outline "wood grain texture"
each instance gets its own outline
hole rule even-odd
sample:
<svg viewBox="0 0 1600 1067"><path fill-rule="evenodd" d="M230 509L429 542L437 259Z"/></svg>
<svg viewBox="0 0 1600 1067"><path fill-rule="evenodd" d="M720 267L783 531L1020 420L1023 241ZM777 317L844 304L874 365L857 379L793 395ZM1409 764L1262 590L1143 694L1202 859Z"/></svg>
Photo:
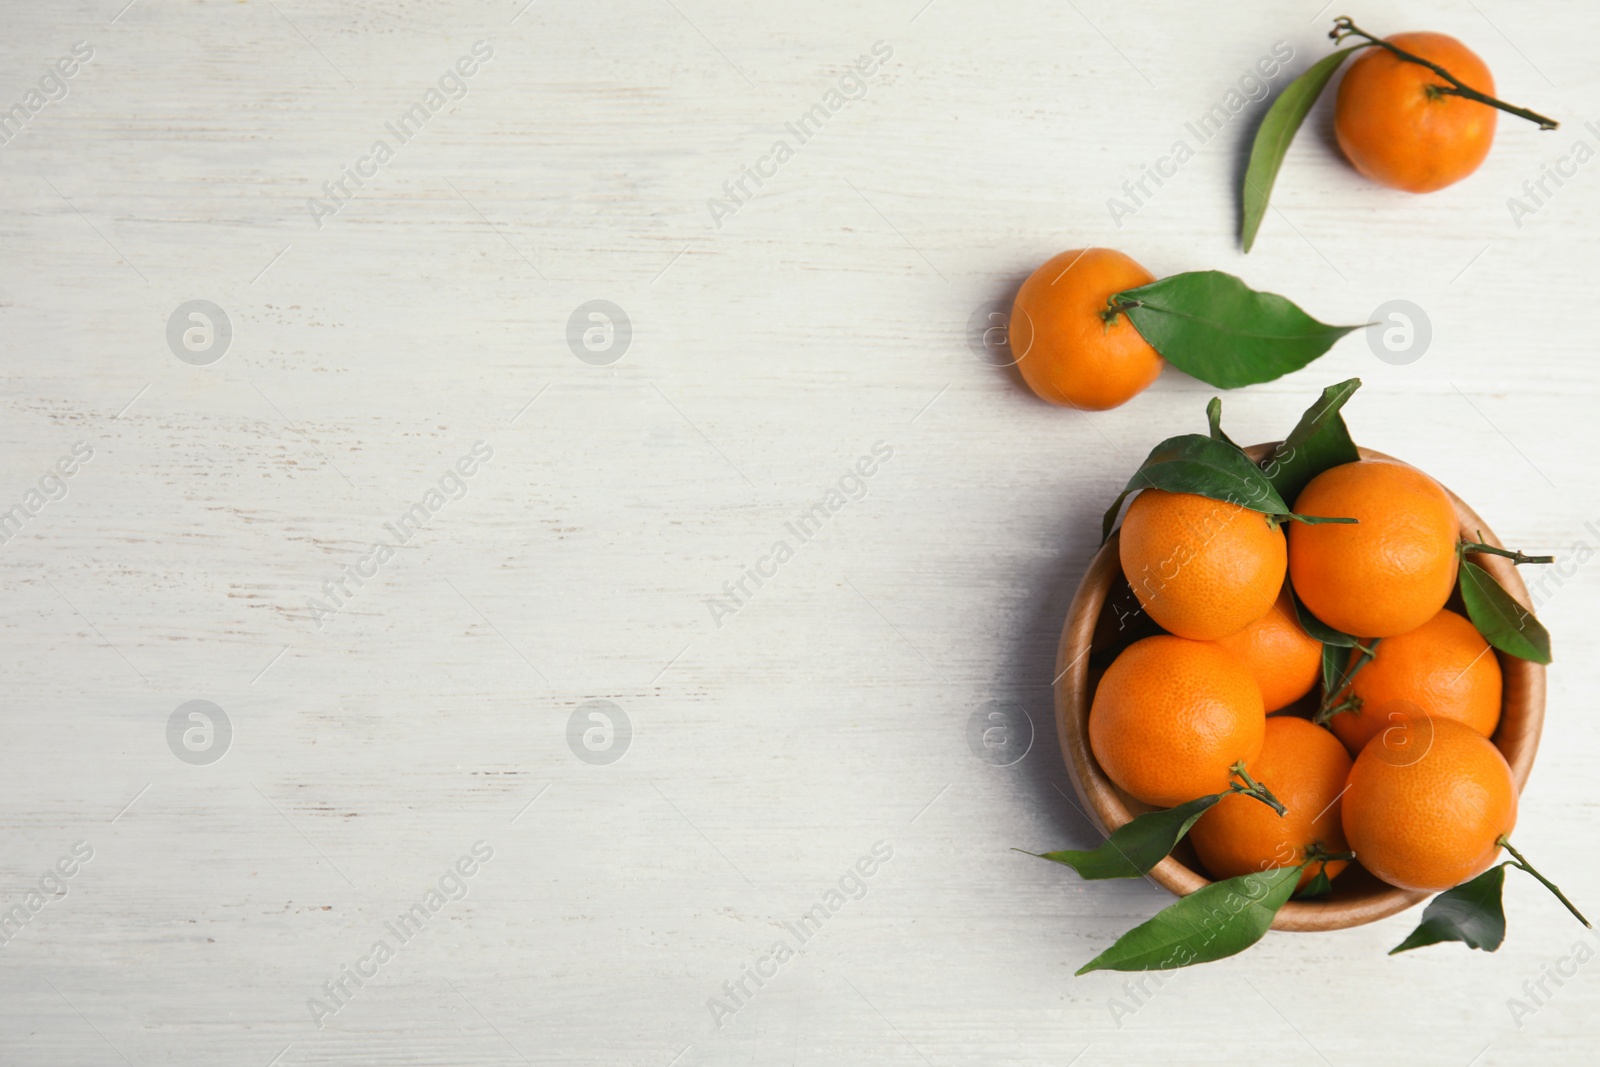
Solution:
<svg viewBox="0 0 1600 1067"><path fill-rule="evenodd" d="M1121 248L1157 274L1216 267L1287 295L1324 321L1358 321L1392 298L1423 308L1433 336L1421 359L1389 364L1356 335L1300 373L1225 397L1227 430L1239 441L1278 438L1326 382L1364 377L1347 417L1358 441L1419 463L1470 501L1509 543L1572 561L1531 588L1555 647L1541 757L1523 803L1517 844L1584 905L1600 870L1592 850L1600 526L1593 315L1600 162L1585 165L1517 228L1505 204L1600 117L1592 52L1600 15L1580 4L1407 3L1362 25L1453 33L1486 58L1504 95L1564 120L1553 135L1505 121L1480 173L1430 198L1374 188L1339 161L1320 108L1289 155L1255 252L1237 252L1235 191L1256 101L1119 226L1106 206L1281 39L1301 70L1328 47L1315 5L1045 4L562 2L68 0L10 7L0 39L0 107L19 101L78 40L95 54L0 152L1 509L11 507L81 440L94 455L0 552L7 744L0 751L0 911L81 840L95 855L0 951L0 1062L26 1064L841 1064L1189 1064L1235 1055L1484 1065L1573 1060L1600 1009L1600 971L1586 965L1521 1019L1506 1007L1580 940L1570 918L1531 883L1508 887L1509 938L1495 956L1444 947L1388 961L1408 918L1326 935L1271 937L1248 955L1131 995L1120 978L1071 972L1169 898L1155 886L1090 886L1009 848L1085 847L1098 835L1073 805L1049 710L1056 640L1109 499L1157 439L1202 425L1208 388L1170 371L1132 404L1091 418L1043 405L970 347L969 322L1053 253L1095 242ZM319 1030L306 1005L480 839L495 858ZM305 206L480 39L494 57L320 229ZM718 1029L708 1005L880 840L895 851L853 900ZM480 440L494 457L320 629L308 606ZM881 39L894 56L721 227L706 207ZM223 707L234 729L227 755L207 767L180 762L167 743L172 712L197 698ZM634 336L621 361L595 367L569 350L568 317L594 298L625 308ZM168 317L196 298L226 309L234 337L222 360L196 367L168 349ZM613 764L583 763L567 741L573 711L600 698L627 712L632 746ZM804 544L785 530L882 440L894 453ZM1035 731L1022 759L998 767L970 747L994 707ZM793 555L717 620L707 605L788 537Z"/></svg>

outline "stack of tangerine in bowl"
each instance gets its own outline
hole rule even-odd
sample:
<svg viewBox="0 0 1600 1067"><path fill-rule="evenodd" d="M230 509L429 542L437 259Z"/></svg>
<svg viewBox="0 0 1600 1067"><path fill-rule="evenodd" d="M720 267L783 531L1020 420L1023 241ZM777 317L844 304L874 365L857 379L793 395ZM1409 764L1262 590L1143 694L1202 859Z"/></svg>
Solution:
<svg viewBox="0 0 1600 1067"><path fill-rule="evenodd" d="M1543 666L1496 652L1464 616L1456 589L1459 541L1499 544L1476 513L1424 473L1365 448L1359 460L1322 471L1293 502L1299 515L1355 518L1356 525L1277 523L1258 512L1205 497L1146 488L1131 503L1121 529L1104 544L1078 588L1058 654L1057 715L1063 752L1076 789L1106 833L1147 812L1227 790L1238 762L1285 806L1283 816L1248 795L1228 795L1202 816L1178 850L1150 871L1152 879L1183 896L1219 879L1306 862L1309 849L1357 857L1305 866L1302 888L1320 871L1332 881L1325 899L1290 901L1272 922L1283 930L1328 930L1375 921L1469 879L1491 865L1515 821L1516 801L1534 760L1543 714ZM1295 600L1328 627L1362 637L1324 693L1323 646L1302 627ZM1482 565L1520 602L1527 593L1509 560L1487 555ZM1259 445L1244 451L1259 463L1275 446Z"/></svg>

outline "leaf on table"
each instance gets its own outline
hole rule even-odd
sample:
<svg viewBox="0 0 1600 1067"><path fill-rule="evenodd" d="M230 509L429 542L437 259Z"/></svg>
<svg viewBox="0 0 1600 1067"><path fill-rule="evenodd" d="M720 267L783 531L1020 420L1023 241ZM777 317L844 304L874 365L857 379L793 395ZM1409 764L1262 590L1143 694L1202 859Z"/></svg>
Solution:
<svg viewBox="0 0 1600 1067"><path fill-rule="evenodd" d="M1317 401L1307 408L1296 425L1262 464L1262 468L1283 499L1291 503L1312 478L1328 468L1359 460L1359 454L1339 411L1362 384L1358 377L1325 388Z"/></svg>
<svg viewBox="0 0 1600 1067"><path fill-rule="evenodd" d="M1266 870L1212 883L1168 906L1148 921L1122 935L1112 946L1078 970L1077 975L1104 969L1124 971L1163 970L1217 960L1237 954L1263 938L1279 909L1289 900L1302 870L1297 866Z"/></svg>
<svg viewBox="0 0 1600 1067"><path fill-rule="evenodd" d="M1497 864L1472 880L1438 895L1428 905L1418 926L1389 955L1447 941L1460 941L1475 949L1494 951L1503 943L1506 927L1502 898L1505 864Z"/></svg>
<svg viewBox="0 0 1600 1067"><path fill-rule="evenodd" d="M1155 447L1107 512L1103 522L1103 539L1108 538L1124 499L1138 490L1156 488L1179 493L1191 493L1231 503L1266 514L1287 513L1287 506L1261 470L1233 443L1208 436L1189 434L1166 439Z"/></svg>
<svg viewBox="0 0 1600 1067"><path fill-rule="evenodd" d="M1287 86L1270 107L1255 136L1242 188L1242 246L1246 254L1250 251L1268 206L1271 192L1289 146L1299 128L1339 66L1353 53L1353 49L1333 53L1323 58Z"/></svg>
<svg viewBox="0 0 1600 1067"><path fill-rule="evenodd" d="M1033 855L1069 866L1086 880L1141 877L1167 856L1200 816L1224 796L1226 792L1199 798L1172 808L1144 813L1112 832L1104 843L1092 850L1064 850Z"/></svg>
<svg viewBox="0 0 1600 1067"><path fill-rule="evenodd" d="M1469 560L1461 560L1459 586L1468 617L1490 645L1512 656L1543 664L1551 663L1550 636L1532 612L1513 598L1490 572Z"/></svg>
<svg viewBox="0 0 1600 1067"><path fill-rule="evenodd" d="M1112 305L1124 311L1144 339L1179 370L1219 388L1233 388L1272 380L1302 367L1328 350L1341 337L1364 326L1329 325L1316 320L1284 296L1253 290L1240 279L1218 270L1180 273L1110 297Z"/></svg>

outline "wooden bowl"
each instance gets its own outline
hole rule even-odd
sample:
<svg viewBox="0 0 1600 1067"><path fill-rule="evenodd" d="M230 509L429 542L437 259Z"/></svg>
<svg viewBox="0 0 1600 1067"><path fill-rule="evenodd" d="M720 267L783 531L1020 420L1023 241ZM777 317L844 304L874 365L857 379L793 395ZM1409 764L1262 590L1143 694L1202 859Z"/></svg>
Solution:
<svg viewBox="0 0 1600 1067"><path fill-rule="evenodd" d="M1088 715L1096 683L1111 659L1133 639L1118 624L1122 615L1137 604L1122 574L1118 554L1119 534L1114 534L1095 555L1075 594L1060 640L1057 659L1056 710L1058 734L1068 772L1090 818L1106 834L1152 808L1130 797L1110 781L1092 755L1087 732ZM1426 899L1432 894L1399 889L1377 880L1356 862L1333 881L1334 892L1324 901L1289 901L1277 914L1272 928L1290 931L1323 931L1357 926L1396 914ZM1504 680L1502 716L1493 740L1508 762L1520 794L1529 776L1541 734L1545 697L1545 667L1497 652ZM1150 878L1180 897L1211 884L1185 841L1150 872ZM1481 555L1475 558L1524 606L1530 605L1527 590L1510 559ZM1446 489L1456 509L1463 537L1503 548L1491 529L1467 504ZM1276 444L1271 442L1244 449L1258 463ZM1392 457L1362 448L1362 458L1387 459Z"/></svg>

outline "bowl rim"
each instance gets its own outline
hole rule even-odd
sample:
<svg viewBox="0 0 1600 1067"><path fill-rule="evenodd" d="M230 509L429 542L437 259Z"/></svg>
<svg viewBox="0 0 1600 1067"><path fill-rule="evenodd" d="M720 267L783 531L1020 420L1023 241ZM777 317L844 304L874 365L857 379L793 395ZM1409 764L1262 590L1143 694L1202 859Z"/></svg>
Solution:
<svg viewBox="0 0 1600 1067"><path fill-rule="evenodd" d="M1055 704L1057 734L1068 774L1090 820L1104 834L1130 821L1136 815L1095 761L1086 735L1090 699L1088 655L1105 600L1122 571L1118 555L1120 527L1100 546L1080 581L1062 629L1056 661ZM1545 665L1510 657L1496 650L1503 671L1502 719L1492 740L1506 758L1520 796L1530 776L1542 731L1546 691ZM1289 901L1277 914L1271 928L1288 931L1320 931L1348 928L1373 922L1408 909L1434 894L1391 887L1379 883L1380 890L1351 898L1322 901ZM1148 878L1181 898L1211 883L1212 879L1170 855L1149 872ZM1509 559L1482 555L1474 561L1485 567L1532 615L1528 590ZM1454 505L1462 532L1489 545L1504 547L1490 527L1455 493L1443 486ZM1261 462L1280 442L1266 442L1243 449L1254 462ZM1368 448L1357 448L1361 458L1405 462ZM1519 714L1505 714L1515 701Z"/></svg>

